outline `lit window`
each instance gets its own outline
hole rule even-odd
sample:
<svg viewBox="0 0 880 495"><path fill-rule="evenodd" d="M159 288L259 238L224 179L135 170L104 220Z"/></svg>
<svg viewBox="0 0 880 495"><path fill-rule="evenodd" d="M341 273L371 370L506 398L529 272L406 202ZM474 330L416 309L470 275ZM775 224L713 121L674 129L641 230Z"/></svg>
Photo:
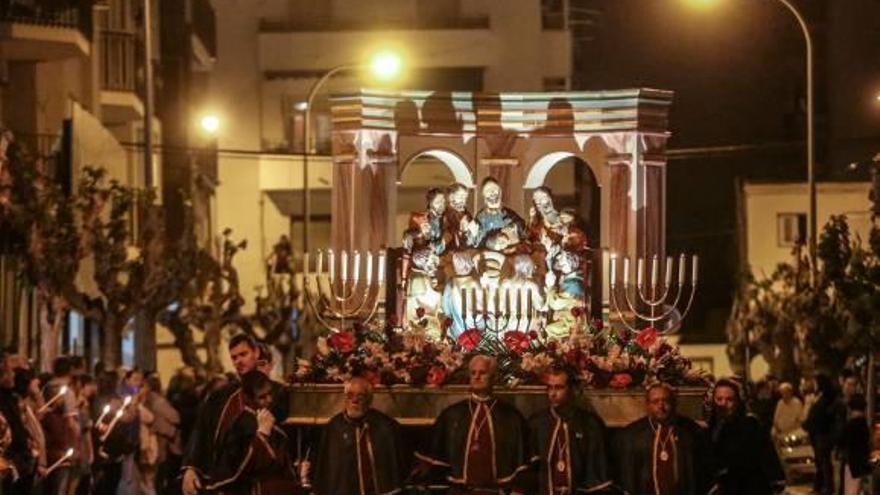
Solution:
<svg viewBox="0 0 880 495"><path fill-rule="evenodd" d="M777 242L780 247L791 247L806 242L806 213L779 213L777 216Z"/></svg>

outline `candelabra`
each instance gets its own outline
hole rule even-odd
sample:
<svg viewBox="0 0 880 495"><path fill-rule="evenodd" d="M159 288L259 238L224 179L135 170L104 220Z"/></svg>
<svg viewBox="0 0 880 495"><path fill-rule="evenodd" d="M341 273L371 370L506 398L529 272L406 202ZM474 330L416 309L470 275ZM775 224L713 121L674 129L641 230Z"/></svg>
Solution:
<svg viewBox="0 0 880 495"><path fill-rule="evenodd" d="M533 288L525 287L475 288L462 288L459 292L461 304L461 313L467 326L473 328L480 328L498 334L511 330L530 330L533 322L543 318L542 314L533 302L537 295Z"/></svg>
<svg viewBox="0 0 880 495"><path fill-rule="evenodd" d="M337 331L344 329L347 321L367 324L373 319L377 311L385 281L386 252L382 250L376 255L371 251L366 251L364 271L365 276L361 278L361 267L362 253L354 250L350 257L348 251L342 250L338 260L332 248L325 251L317 250L315 272L310 272L310 257L308 252L304 256L304 296L311 310L322 325L329 329ZM376 277L373 277L374 263L377 264ZM327 271L324 270L325 256Z"/></svg>
<svg viewBox="0 0 880 495"><path fill-rule="evenodd" d="M630 258L623 257L622 285L618 285L618 257L614 253L610 257L610 301L611 309L616 312L624 326L632 331L636 331L640 321L656 328L662 333L669 333L675 329L675 325L671 325L667 328L662 327L663 322L671 322L678 312L680 320L684 318L691 308L697 288L699 258L695 255L691 256L691 278L687 279L688 256L681 254L678 260L678 279L673 282L673 273L675 266L674 258L668 256L663 264L656 254L648 261L641 257L636 260L636 281L634 285L630 283ZM665 273L663 281L658 280L661 267ZM650 274L650 281L646 284L646 264ZM632 325L628 320L624 313L632 314ZM684 307L679 307L684 301Z"/></svg>

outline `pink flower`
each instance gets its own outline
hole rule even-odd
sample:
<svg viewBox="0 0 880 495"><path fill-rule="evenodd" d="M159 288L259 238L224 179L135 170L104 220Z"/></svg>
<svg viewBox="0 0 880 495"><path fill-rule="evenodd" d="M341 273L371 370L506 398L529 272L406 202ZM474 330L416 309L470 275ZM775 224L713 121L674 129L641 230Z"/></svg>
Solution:
<svg viewBox="0 0 880 495"><path fill-rule="evenodd" d="M340 331L332 334L327 340L329 345L334 349L344 354L352 352L355 347L355 335L349 331Z"/></svg>
<svg viewBox="0 0 880 495"><path fill-rule="evenodd" d="M522 353L529 349L530 345L530 340L528 335L520 331L509 331L504 335L503 340L508 349L516 353Z"/></svg>
<svg viewBox="0 0 880 495"><path fill-rule="evenodd" d="M584 314L584 310L583 307L577 306L570 309L571 313L575 318L579 318Z"/></svg>
<svg viewBox="0 0 880 495"><path fill-rule="evenodd" d="M652 326L646 328L639 332L635 339L637 344L644 349L648 349L657 341L658 337L658 333L657 329Z"/></svg>
<svg viewBox="0 0 880 495"><path fill-rule="evenodd" d="M470 352L474 350L479 344L482 339L482 333L477 329L471 329L462 333L458 338L458 343L466 352Z"/></svg>
<svg viewBox="0 0 880 495"><path fill-rule="evenodd" d="M618 373L613 375L613 376L609 383L609 387L621 389L627 387L634 381L631 375L627 373Z"/></svg>
<svg viewBox="0 0 880 495"><path fill-rule="evenodd" d="M442 326L444 330L450 328L453 324L453 319L450 317L446 317L442 322Z"/></svg>

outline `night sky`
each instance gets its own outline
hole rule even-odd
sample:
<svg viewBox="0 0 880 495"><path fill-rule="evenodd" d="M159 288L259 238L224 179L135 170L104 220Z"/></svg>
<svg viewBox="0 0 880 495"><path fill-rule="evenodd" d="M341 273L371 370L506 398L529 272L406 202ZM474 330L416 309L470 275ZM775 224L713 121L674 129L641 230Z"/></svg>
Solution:
<svg viewBox="0 0 880 495"><path fill-rule="evenodd" d="M792 15L776 0L715 0L711 8L694 7L695 0L573 0L573 8L590 9L579 17L593 22L576 32L574 89L594 90L644 86L675 90L669 148L674 150L668 164L667 246L670 252L697 252L703 259L702 286L695 311L686 320L685 334L700 340L721 341L739 267L736 225L736 181L805 180L804 142L805 88L803 37ZM880 90L880 2L868 0L820 1L800 2L809 19L816 48L817 119L819 180L853 180L859 177L845 169L848 162L867 159L880 150L880 104L873 99ZM747 151L695 152L693 148L728 146L749 146Z"/></svg>

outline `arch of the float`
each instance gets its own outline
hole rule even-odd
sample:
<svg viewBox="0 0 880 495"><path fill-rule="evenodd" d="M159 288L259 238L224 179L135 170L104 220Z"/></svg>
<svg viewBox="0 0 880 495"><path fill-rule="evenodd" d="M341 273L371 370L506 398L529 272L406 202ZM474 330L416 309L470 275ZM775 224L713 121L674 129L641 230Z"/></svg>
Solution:
<svg viewBox="0 0 880 495"><path fill-rule="evenodd" d="M445 163L457 181L473 188L489 175L500 180L506 204L526 217L528 191L542 184L552 168L565 158L577 157L587 164L600 193L600 247L630 257L665 253L665 172L668 113L673 93L661 90L635 89L597 92L515 93L488 94L450 92L365 90L332 98L334 170L332 244L339 248L375 248L393 245L401 233L392 231L396 209L396 187L404 171L420 156L431 156Z"/></svg>

